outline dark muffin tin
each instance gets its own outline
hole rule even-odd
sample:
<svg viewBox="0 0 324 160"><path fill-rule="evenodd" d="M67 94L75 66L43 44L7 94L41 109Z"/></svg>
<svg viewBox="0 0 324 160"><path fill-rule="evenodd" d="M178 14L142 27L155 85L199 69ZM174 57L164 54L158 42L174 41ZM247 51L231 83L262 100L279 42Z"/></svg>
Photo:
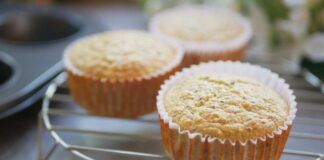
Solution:
<svg viewBox="0 0 324 160"><path fill-rule="evenodd" d="M0 39L4 41L8 41L12 43L26 43L24 44L51 42L57 40L63 39L75 34L81 30L82 26L81 22L73 17L61 13L57 14L52 11L39 10L12 11L8 13L1 16L0 31Z"/></svg>
<svg viewBox="0 0 324 160"><path fill-rule="evenodd" d="M88 22L91 18L58 7L54 8L31 6L0 6L0 119L23 109L28 106L43 95L43 91L49 81L60 72L63 70L61 59L64 48L72 41L87 34L97 32L101 29L93 24L95 22Z"/></svg>

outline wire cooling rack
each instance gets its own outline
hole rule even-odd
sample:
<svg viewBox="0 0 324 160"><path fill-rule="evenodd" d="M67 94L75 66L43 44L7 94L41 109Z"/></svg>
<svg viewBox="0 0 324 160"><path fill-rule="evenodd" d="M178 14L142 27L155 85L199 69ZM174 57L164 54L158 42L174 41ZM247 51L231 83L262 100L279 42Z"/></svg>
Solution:
<svg viewBox="0 0 324 160"><path fill-rule="evenodd" d="M54 157L59 150L67 151L75 157L72 159L83 159L87 160L100 159L126 160L131 159L168 159L165 155L162 147L158 121L156 113L133 120L118 119L102 117L87 114L75 104L69 94L69 89L66 83L66 74L62 73L54 79L48 88L43 103L42 110L39 115L39 134L38 138L39 160L48 159L63 159ZM288 82L294 90L297 97L298 105L298 111L292 132L290 136L282 157L283 160L324 160L324 95L319 88L311 85L304 80L304 76L293 75L289 74L275 64L261 64L264 66L271 69L276 72ZM48 142L46 135L53 139L53 143Z"/></svg>

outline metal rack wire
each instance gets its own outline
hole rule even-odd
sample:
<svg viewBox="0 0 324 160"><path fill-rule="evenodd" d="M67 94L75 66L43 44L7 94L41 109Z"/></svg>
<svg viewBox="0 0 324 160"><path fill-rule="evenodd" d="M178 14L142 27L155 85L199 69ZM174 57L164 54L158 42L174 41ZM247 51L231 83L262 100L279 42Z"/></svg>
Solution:
<svg viewBox="0 0 324 160"><path fill-rule="evenodd" d="M39 134L38 139L39 159L50 159L53 154L60 147L70 152L80 159L90 160L95 159L168 159L164 154L159 133L159 127L156 114L151 115L133 120L115 119L88 115L75 104L69 94L68 87L66 83L66 75L63 73L55 78L48 88L43 103L43 108L39 115ZM298 98L299 109L293 130L286 146L282 159L287 160L311 159L315 160L324 160L324 96L319 89L310 85L304 80L302 76L296 76L288 74L279 70L274 70L281 74L293 88ZM51 145L43 141L46 132L54 140L54 144ZM274 69L276 65L270 64L264 66Z"/></svg>

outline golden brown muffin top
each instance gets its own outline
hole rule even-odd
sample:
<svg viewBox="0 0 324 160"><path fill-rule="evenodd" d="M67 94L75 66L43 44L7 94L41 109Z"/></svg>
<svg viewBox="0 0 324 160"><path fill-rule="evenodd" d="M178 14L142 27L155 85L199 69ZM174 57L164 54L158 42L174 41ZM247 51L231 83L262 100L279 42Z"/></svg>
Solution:
<svg viewBox="0 0 324 160"><path fill-rule="evenodd" d="M262 137L277 130L279 126L282 126L287 118L289 111L289 106L276 92L260 83L251 79L237 76L211 73L209 74L200 74L191 76L179 81L168 90L164 98L164 104L166 111L173 122L179 125L182 130L188 130L192 133L197 132L203 135L223 139L228 139L233 141L238 140L243 141Z"/></svg>
<svg viewBox="0 0 324 160"><path fill-rule="evenodd" d="M210 42L225 43L235 39L242 35L243 31L243 27L236 17L234 17L223 10L208 10L201 8L195 7L197 8L183 9L174 11L170 14L161 19L159 23L159 27L162 32L166 34L177 38L181 40L187 41L198 42Z"/></svg>
<svg viewBox="0 0 324 160"><path fill-rule="evenodd" d="M141 78L149 76L161 71L175 59L177 53L176 48L168 43L165 43L145 32L132 30L126 30L124 31L115 31L100 33L81 39L70 47L67 52L68 58L71 63L77 70L83 74L102 78L117 79L124 79Z"/></svg>

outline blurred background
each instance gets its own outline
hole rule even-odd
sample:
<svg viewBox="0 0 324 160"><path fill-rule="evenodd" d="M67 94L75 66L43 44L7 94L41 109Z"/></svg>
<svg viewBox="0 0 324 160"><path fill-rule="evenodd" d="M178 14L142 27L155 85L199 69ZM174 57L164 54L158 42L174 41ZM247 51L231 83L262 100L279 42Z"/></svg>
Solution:
<svg viewBox="0 0 324 160"><path fill-rule="evenodd" d="M253 63L270 63L279 70L284 70L292 75L303 76L309 84L323 92L324 88L322 82L324 78L324 0L191 0L69 0L0 0L0 159L37 159L37 116L41 106L41 99L50 81L57 75L63 71L61 60L62 53L67 44L80 37L93 33L107 30L124 29L146 29L148 19L156 13L170 7L186 3L205 4L226 7L241 13L251 20L254 31L254 36L245 61Z"/></svg>

